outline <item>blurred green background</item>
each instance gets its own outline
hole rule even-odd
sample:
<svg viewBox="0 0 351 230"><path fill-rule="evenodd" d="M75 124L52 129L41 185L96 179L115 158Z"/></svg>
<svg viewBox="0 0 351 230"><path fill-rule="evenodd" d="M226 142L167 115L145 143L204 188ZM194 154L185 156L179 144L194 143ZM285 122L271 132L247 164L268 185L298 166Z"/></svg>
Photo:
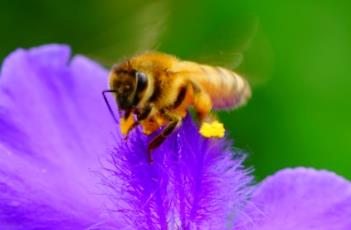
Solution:
<svg viewBox="0 0 351 230"><path fill-rule="evenodd" d="M47 43L66 43L72 46L73 52L85 54L97 60L108 64L139 51L147 49L156 49L174 54L182 58L198 60L206 60L210 63L228 63L234 66L239 64L240 54L244 57L236 71L249 79L253 86L253 97L246 107L236 111L220 113L221 118L230 130L230 136L235 139L235 146L250 152L247 165L255 167L255 175L260 179L284 167L307 166L332 170L351 179L351 73L351 3L347 1L301 1L285 2L276 0L258 1L213 1L209 0L195 1L178 0L170 1L67 1L38 1L1 0L0 5L1 46L0 53L1 60L16 47L30 47Z"/></svg>

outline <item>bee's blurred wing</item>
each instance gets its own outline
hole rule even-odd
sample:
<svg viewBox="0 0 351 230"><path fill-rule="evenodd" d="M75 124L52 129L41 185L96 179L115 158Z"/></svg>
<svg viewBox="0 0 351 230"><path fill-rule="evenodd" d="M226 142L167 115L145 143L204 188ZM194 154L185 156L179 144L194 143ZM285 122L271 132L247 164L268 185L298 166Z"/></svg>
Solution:
<svg viewBox="0 0 351 230"><path fill-rule="evenodd" d="M120 13L119 18L113 23L115 24L109 26L104 33L97 36L101 42L98 49L93 50L89 53L83 53L86 55L108 66L117 63L123 59L144 51L157 49L160 43L160 37L165 27L168 14L168 6L167 1L154 1L154 2L141 5L127 5L129 6L121 5L124 9L119 11Z"/></svg>
<svg viewBox="0 0 351 230"><path fill-rule="evenodd" d="M260 29L258 21L253 23L251 33L246 33L248 34L246 38L242 38L243 42L239 46L236 42L232 47L230 44L217 44L219 40L207 41L208 44L212 44L205 50L199 50L199 52L193 54L189 59L197 61L197 62L214 66L220 66L234 71L248 80L253 87L259 86L267 82L271 78L273 69L273 53L268 40L263 31ZM219 51L214 48L211 48L212 46L217 47L221 47Z"/></svg>
<svg viewBox="0 0 351 230"><path fill-rule="evenodd" d="M161 1L159 2L155 2L141 10L140 14L136 18L136 27L141 29L136 33L138 33L137 38L135 45L135 50L138 52L143 52L147 50L157 50L160 45L161 37L166 27L168 15L168 6L166 5L166 1Z"/></svg>
<svg viewBox="0 0 351 230"><path fill-rule="evenodd" d="M210 55L209 54L205 54L195 59L200 63L207 64L214 66L218 66L225 67L232 70L235 69L242 64L244 58L243 53L235 52L231 52L233 53L221 51L216 54L215 53Z"/></svg>

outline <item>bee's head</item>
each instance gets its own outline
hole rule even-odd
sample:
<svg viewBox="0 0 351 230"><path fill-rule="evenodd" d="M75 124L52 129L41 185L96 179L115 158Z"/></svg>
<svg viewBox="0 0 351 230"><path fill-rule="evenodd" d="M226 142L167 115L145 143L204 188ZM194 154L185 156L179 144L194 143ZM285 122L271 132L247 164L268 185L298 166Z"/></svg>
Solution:
<svg viewBox="0 0 351 230"><path fill-rule="evenodd" d="M119 108L123 110L130 110L134 108L138 103L140 99L140 92L146 88L147 82L147 77L145 73L138 71L130 66L128 62L117 65L113 67L110 73L109 79L110 89L115 91L116 98Z"/></svg>

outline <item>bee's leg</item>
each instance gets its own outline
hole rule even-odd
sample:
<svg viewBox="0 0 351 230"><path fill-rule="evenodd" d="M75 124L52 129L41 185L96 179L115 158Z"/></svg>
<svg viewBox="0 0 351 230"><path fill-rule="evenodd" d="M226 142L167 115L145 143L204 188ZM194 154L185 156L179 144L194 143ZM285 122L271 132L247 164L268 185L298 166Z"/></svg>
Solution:
<svg viewBox="0 0 351 230"><path fill-rule="evenodd" d="M140 121L145 120L150 114L152 110L152 106L150 105L148 106L146 106L141 112L137 114L137 120Z"/></svg>
<svg viewBox="0 0 351 230"><path fill-rule="evenodd" d="M151 155L153 150L160 146L165 140L174 130L180 123L180 118L176 117L172 117L172 119L168 125L162 130L162 133L157 136L152 140L148 146L148 162L152 162L152 157Z"/></svg>
<svg viewBox="0 0 351 230"><path fill-rule="evenodd" d="M140 121L145 120L150 114L152 110L152 105L148 105L150 106L145 107L141 112L136 115L137 120L135 120L133 115L132 112L133 111L126 111L124 118L122 118L120 122L121 126L122 134L126 135L124 139L128 139L128 135L130 131L131 131L140 124Z"/></svg>
<svg viewBox="0 0 351 230"><path fill-rule="evenodd" d="M125 115L125 116L120 119L120 125L121 133L126 136L125 139L129 138L128 137L129 132L139 124L137 121L135 121L134 117L131 111L127 111Z"/></svg>
<svg viewBox="0 0 351 230"><path fill-rule="evenodd" d="M212 118L210 114L212 107L212 102L210 97L208 94L196 89L195 88L194 93L193 105L197 115L197 116L201 126L203 122L204 122L212 120L211 118Z"/></svg>
<svg viewBox="0 0 351 230"><path fill-rule="evenodd" d="M157 111L154 106L151 103L137 113L137 120L140 124L142 127L142 132L147 135L148 135L152 133L157 130L160 126L156 120L155 121L155 116L151 114L157 113Z"/></svg>
<svg viewBox="0 0 351 230"><path fill-rule="evenodd" d="M200 90L194 90L194 97L193 104L197 114L200 124L200 129L199 131L202 136L209 138L215 137L216 138L220 138L224 136L225 132L225 130L222 123L220 123L217 119L211 112L212 107L212 103L211 99L208 94L203 92Z"/></svg>
<svg viewBox="0 0 351 230"><path fill-rule="evenodd" d="M136 121L133 123L132 124L128 129L125 135L124 140L128 140L129 134L130 132L140 124L138 121Z"/></svg>

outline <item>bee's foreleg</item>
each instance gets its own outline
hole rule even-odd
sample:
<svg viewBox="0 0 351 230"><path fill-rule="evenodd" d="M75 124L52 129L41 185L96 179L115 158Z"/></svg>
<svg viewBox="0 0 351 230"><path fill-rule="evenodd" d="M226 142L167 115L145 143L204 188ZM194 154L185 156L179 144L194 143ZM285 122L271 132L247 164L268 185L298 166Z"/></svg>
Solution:
<svg viewBox="0 0 351 230"><path fill-rule="evenodd" d="M152 106L150 105L148 106L147 106L143 109L137 114L137 120L140 121L145 120L150 114L152 110Z"/></svg>
<svg viewBox="0 0 351 230"><path fill-rule="evenodd" d="M135 122L131 124L127 131L125 135L124 140L128 140L129 134L130 132L140 124L138 121L133 121Z"/></svg>
<svg viewBox="0 0 351 230"><path fill-rule="evenodd" d="M128 137L129 132L134 128L140 124L136 121L135 120L133 115L129 110L124 117L121 117L120 122L121 133L124 135L125 135L125 139L129 138Z"/></svg>
<svg viewBox="0 0 351 230"><path fill-rule="evenodd" d="M180 118L176 117L174 117L162 131L162 132L151 141L148 146L148 162L152 162L152 157L151 155L153 150L160 146L165 140L174 130L180 123Z"/></svg>

